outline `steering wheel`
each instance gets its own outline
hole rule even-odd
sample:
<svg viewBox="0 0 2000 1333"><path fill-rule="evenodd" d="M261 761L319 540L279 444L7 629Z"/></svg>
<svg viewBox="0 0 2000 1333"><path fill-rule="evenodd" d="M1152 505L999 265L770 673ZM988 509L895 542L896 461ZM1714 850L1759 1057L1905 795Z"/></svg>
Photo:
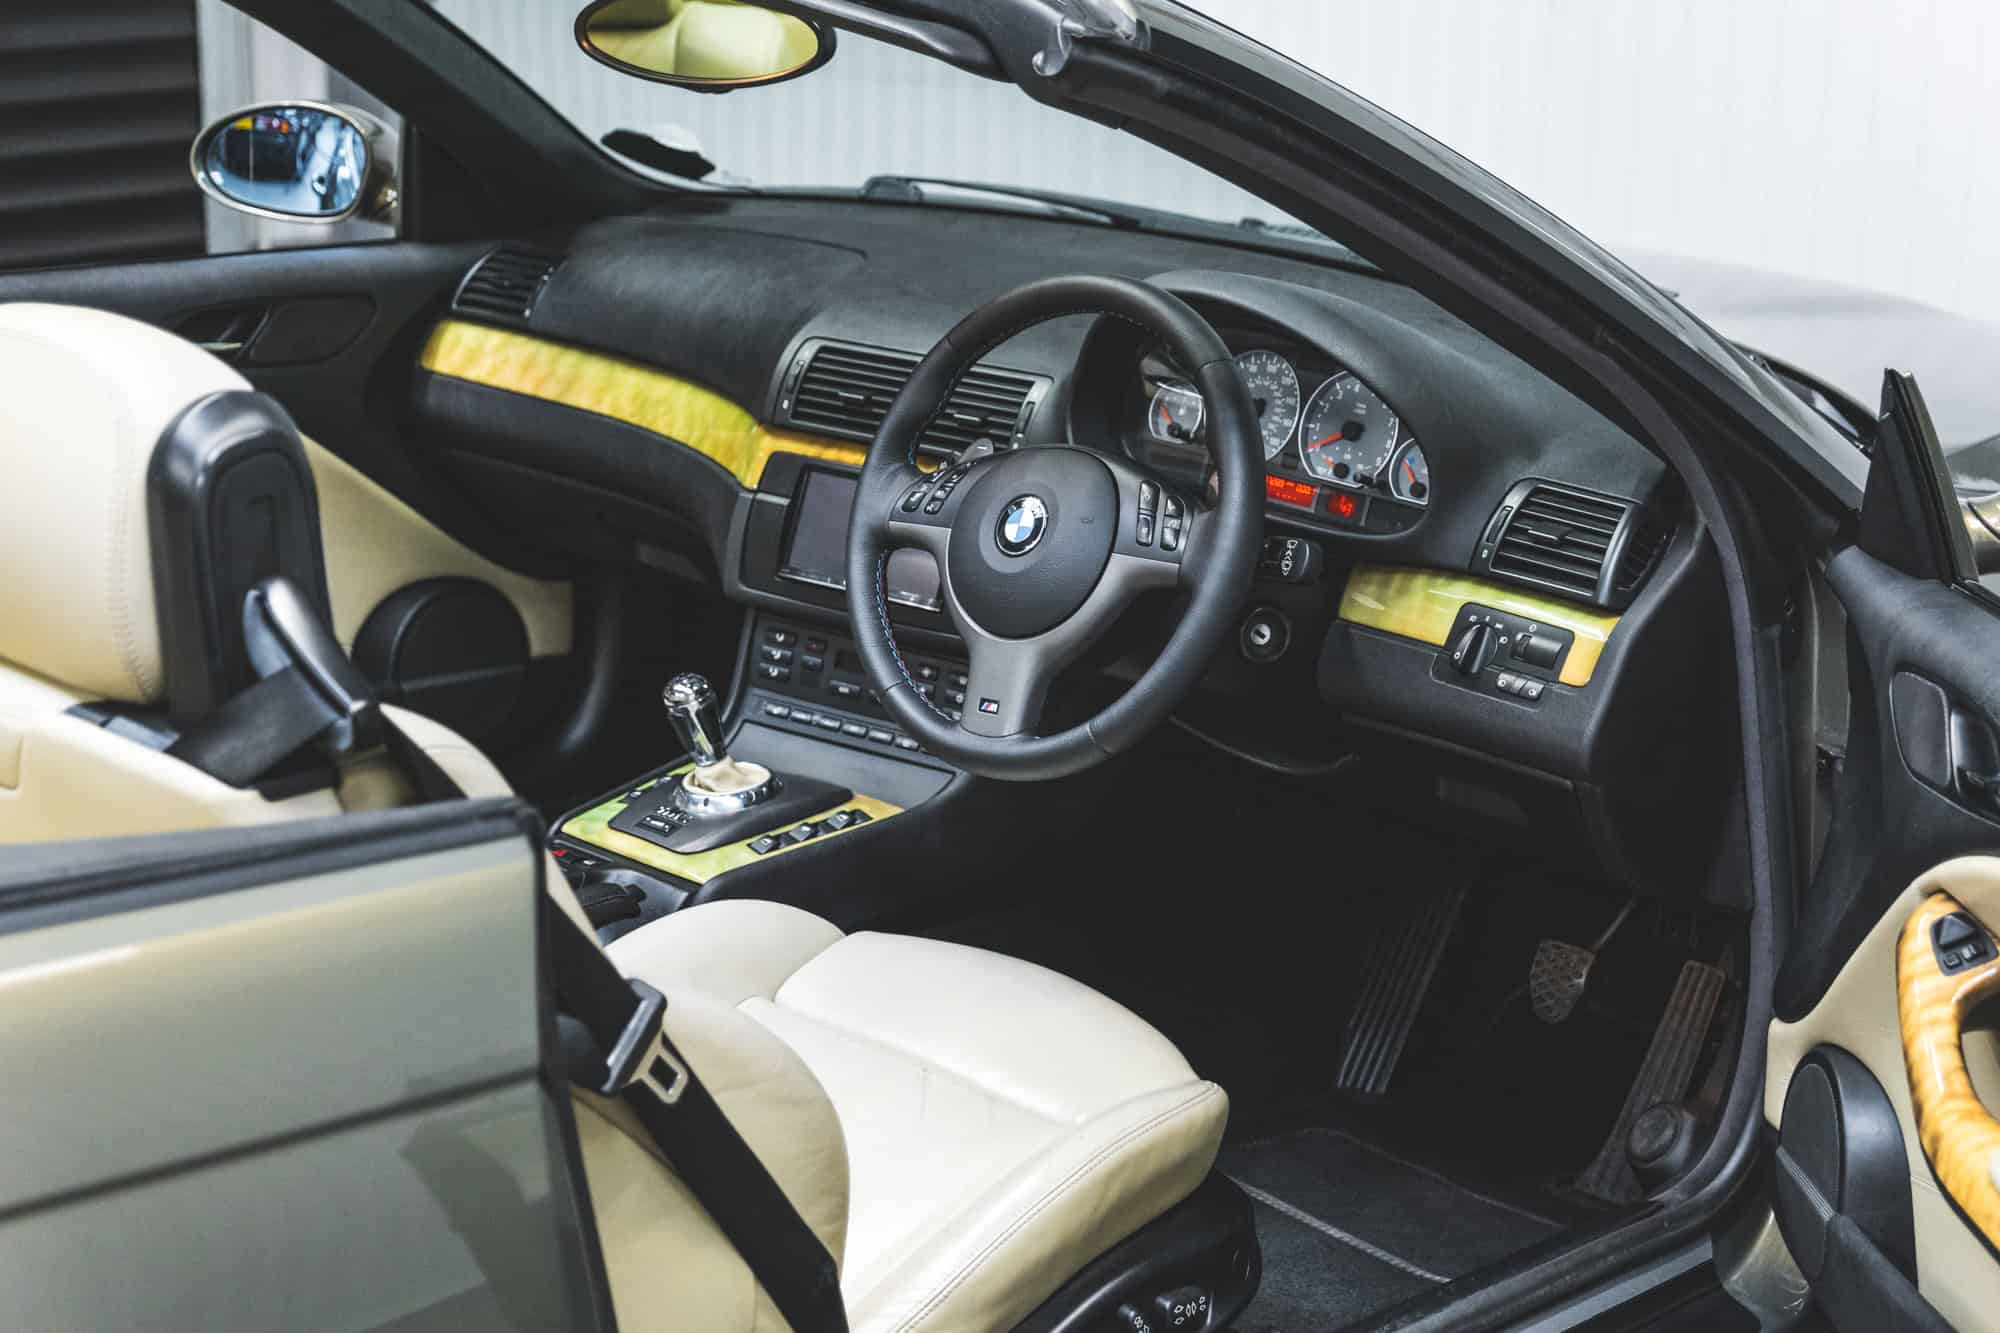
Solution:
<svg viewBox="0 0 2000 1333"><path fill-rule="evenodd" d="M869 682L902 727L930 751L976 774L1001 779L1046 779L1080 771L1128 749L1183 701L1231 630L1245 601L1262 538L1263 450L1255 409L1231 354L1213 328L1181 299L1136 280L1104 276L1066 276L1035 282L1001 296L960 321L920 362L887 413L864 462L851 513L846 562L849 623ZM1155 337L1196 384L1207 405L1206 442L1220 478L1216 502L1207 509L1111 454L1068 445L1038 445L960 461L932 475L918 469L916 448L966 372L998 345L1042 321L1092 312L1117 316ZM1036 733L1049 681L1109 627L1135 596L1149 589L1177 587L1192 593L1180 623L1157 658L1121 698L1081 724L1045 737ZM945 606L968 646L970 663L963 707L956 717L911 676L895 644L887 612L885 573L890 551L908 546L929 551L938 563Z"/></svg>

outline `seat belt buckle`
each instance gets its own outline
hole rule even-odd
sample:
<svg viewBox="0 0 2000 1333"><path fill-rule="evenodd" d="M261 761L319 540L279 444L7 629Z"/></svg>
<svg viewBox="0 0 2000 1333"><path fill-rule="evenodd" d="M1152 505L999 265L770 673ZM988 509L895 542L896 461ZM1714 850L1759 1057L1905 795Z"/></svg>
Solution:
<svg viewBox="0 0 2000 1333"><path fill-rule="evenodd" d="M612 1048L605 1056L606 1080L596 1091L605 1097L616 1097L642 1082L664 1103L671 1106L679 1100L690 1082L689 1070L665 1044L662 1026L667 1001L662 993L642 981L627 979L628 985L641 1002Z"/></svg>

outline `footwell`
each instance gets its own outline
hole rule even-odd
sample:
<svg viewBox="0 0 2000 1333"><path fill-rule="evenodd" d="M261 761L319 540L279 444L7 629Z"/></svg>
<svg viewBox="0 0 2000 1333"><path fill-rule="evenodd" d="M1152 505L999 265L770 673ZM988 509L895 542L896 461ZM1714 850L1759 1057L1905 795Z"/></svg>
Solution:
<svg viewBox="0 0 2000 1333"><path fill-rule="evenodd" d="M1559 1224L1514 1204L1477 1192L1427 1167L1392 1154L1337 1129L1310 1129L1225 1149L1219 1164L1254 1200L1264 1268L1259 1295L1234 1325L1238 1333L1317 1333L1346 1326L1535 1245L1557 1233Z"/></svg>

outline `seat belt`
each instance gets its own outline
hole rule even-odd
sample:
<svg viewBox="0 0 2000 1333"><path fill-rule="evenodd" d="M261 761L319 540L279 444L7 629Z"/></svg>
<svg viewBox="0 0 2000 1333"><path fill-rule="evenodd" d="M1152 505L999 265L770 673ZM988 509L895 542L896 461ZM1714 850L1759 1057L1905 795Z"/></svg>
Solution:
<svg viewBox="0 0 2000 1333"><path fill-rule="evenodd" d="M570 1081L629 1106L677 1175L726 1236L795 1333L847 1333L848 1319L835 1260L665 1035L666 997L640 981L629 981L547 892L541 895L558 1001L595 1048L587 1053L570 1048ZM266 578L244 598L244 641L260 680L175 741L167 753L238 788L251 784L315 740L335 755L354 755L380 744L423 801L453 801L467 793L375 703L374 693L295 586L283 578Z"/></svg>
<svg viewBox="0 0 2000 1333"><path fill-rule="evenodd" d="M667 1001L660 991L622 975L596 942L544 891L542 899L557 998L594 1048L586 1054L572 1050L570 1081L628 1105L675 1172L724 1233L795 1333L848 1333L835 1260L669 1040L662 1023ZM464 790L376 704L371 690L289 582L273 578L260 582L245 601L246 644L262 679L178 739L167 752L240 787L256 780L308 743L325 736L335 752L350 753L380 743L424 802L462 798Z"/></svg>
<svg viewBox="0 0 2000 1333"><path fill-rule="evenodd" d="M629 1106L676 1173L730 1241L794 1333L847 1333L846 1314L835 1261L759 1158L732 1125L663 1030L666 997L643 982L624 977L594 940L551 897L543 896L558 998L563 1008L588 1034L596 1051L587 1068L571 1068L572 1081Z"/></svg>

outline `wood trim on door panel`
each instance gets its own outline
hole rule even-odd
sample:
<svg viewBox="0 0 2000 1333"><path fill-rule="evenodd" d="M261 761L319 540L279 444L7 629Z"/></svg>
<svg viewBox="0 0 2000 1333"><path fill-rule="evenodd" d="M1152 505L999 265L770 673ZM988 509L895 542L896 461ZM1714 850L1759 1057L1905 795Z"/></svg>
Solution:
<svg viewBox="0 0 2000 1333"><path fill-rule="evenodd" d="M1948 975L1940 966L1933 945L1933 926L1944 917L1966 909L1947 892L1935 892L1923 900L1904 924L1898 945L1897 986L1901 1035L1915 1121L1923 1153L1947 1194L1990 1244L2000 1246L2000 1188L1993 1173L2000 1158L2000 1125L1975 1092L1962 1049L1962 1032L1970 1010L2000 989L2000 959Z"/></svg>
<svg viewBox="0 0 2000 1333"><path fill-rule="evenodd" d="M420 357L421 366L432 373L521 394L600 415L661 435L708 457L733 474L742 486L754 488L773 453L790 453L860 466L866 456L863 447L767 427L730 399L663 371L624 359L507 330L448 319L434 329Z"/></svg>

